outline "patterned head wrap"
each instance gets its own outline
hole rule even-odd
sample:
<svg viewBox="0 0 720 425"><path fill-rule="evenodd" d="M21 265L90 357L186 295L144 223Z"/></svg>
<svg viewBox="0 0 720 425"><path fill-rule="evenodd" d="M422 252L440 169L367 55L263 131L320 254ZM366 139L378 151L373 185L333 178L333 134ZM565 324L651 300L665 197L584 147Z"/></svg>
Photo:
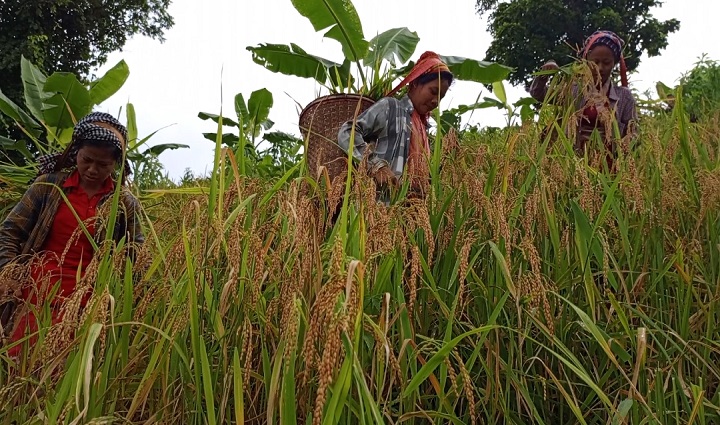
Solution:
<svg viewBox="0 0 720 425"><path fill-rule="evenodd" d="M412 82L421 76L433 72L439 73L442 72L450 72L448 67L435 52L427 51L421 55L418 61L407 76L391 91L385 96L391 96L398 92L402 88L406 85Z"/></svg>
<svg viewBox="0 0 720 425"><path fill-rule="evenodd" d="M44 155L38 158L38 176L63 170L75 166L77 159L77 154L81 146L87 142L115 147L118 152L118 156L122 157L126 148L127 130L119 121L110 114L99 112L94 112L81 119L74 128L71 142L62 153ZM125 177L130 174L129 162L125 162Z"/></svg>
<svg viewBox="0 0 720 425"><path fill-rule="evenodd" d="M621 82L624 87L628 87L627 70L623 54L624 41L616 34L610 31L597 31L587 38L584 44L582 55L583 58L586 59L590 51L597 46L604 46L610 49L613 54L615 62L620 64Z"/></svg>

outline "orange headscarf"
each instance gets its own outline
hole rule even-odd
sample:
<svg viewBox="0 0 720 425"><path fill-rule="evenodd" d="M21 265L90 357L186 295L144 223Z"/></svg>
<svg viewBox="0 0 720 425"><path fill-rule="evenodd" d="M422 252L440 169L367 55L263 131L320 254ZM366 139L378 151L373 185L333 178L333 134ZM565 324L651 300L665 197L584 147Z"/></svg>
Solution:
<svg viewBox="0 0 720 425"><path fill-rule="evenodd" d="M440 58L437 54L431 51L425 51L420 57L418 61L407 76L393 89L385 96L392 96L405 86L421 76L431 72L450 72L448 67Z"/></svg>

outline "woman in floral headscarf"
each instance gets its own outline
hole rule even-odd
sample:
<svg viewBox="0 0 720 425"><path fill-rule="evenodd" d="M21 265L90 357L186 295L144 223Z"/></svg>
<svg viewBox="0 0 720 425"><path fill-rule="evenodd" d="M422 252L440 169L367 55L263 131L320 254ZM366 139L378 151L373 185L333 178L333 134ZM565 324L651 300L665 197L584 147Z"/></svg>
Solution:
<svg viewBox="0 0 720 425"><path fill-rule="evenodd" d="M578 109L582 111L579 118L575 149L580 154L584 151L593 132L597 131L609 152L614 152L614 144L611 136L611 127L600 119L606 111L612 111L620 133L623 138L633 132L637 117L637 111L634 97L628 88L627 71L624 58L622 53L624 42L615 33L608 31L597 31L585 41L582 52L582 58L591 64L595 77L595 84L587 92L584 97L578 100ZM529 90L530 94L539 101L544 101L548 91L548 75L535 77ZM618 64L621 78L621 86L617 86L612 80L612 73ZM553 61L549 61L542 66L541 70L558 70L558 65Z"/></svg>
<svg viewBox="0 0 720 425"><path fill-rule="evenodd" d="M371 174L380 188L397 187L403 175L410 179L410 187L415 196L425 196L429 173L428 163L430 152L427 130L429 114L439 105L453 81L453 75L437 54L425 51L406 78L384 97L358 116L356 120L346 122L339 130L338 143L348 153L352 143L353 149L352 154L358 161L362 159L371 141L376 141L368 159ZM407 94L400 99L393 97L404 86L408 87Z"/></svg>
<svg viewBox="0 0 720 425"><path fill-rule="evenodd" d="M90 236L98 243L106 238L98 219L98 209L111 198L115 188L115 180L113 176L124 162L127 134L126 128L111 115L104 113L92 113L79 121L74 130L71 143L63 153L39 157L39 170L37 178L0 226L0 301L3 326L7 327L16 303L18 307L13 330L3 329L12 342L37 331L38 323L32 311L51 295L50 304L53 324L61 321L61 309L66 299L74 293L78 280L93 258L94 248L84 231L80 230L79 222L83 223ZM138 201L130 192L121 188L121 201L116 224L112 235L115 243L124 238L129 245L141 244L144 240L138 218L140 207ZM21 281L11 275L11 264L25 265L27 281ZM11 348L11 355L17 355L20 346ZM122 183L129 170L126 161ZM7 303L9 297L15 299Z"/></svg>

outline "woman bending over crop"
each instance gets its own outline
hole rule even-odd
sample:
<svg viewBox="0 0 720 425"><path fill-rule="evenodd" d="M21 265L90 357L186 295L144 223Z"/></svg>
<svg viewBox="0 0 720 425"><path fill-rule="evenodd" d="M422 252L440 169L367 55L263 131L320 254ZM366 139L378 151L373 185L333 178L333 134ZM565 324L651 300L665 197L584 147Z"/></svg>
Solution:
<svg viewBox="0 0 720 425"><path fill-rule="evenodd" d="M586 95L580 96L581 87L574 87L574 92L577 98L576 107L580 111L574 147L578 154L583 154L592 135L596 130L609 152L615 152L611 126L607 119L603 121L602 117L614 117L621 137L633 134L637 116L635 99L628 88L627 72L622 51L624 43L615 33L608 31L598 31L586 40L582 52L582 58L590 62L595 78L595 83L583 91ZM548 93L548 75L535 77L528 92L537 100L543 103ZM612 80L612 72L619 63L622 87L615 85ZM558 65L552 60L542 65L541 70L559 70Z"/></svg>
<svg viewBox="0 0 720 425"><path fill-rule="evenodd" d="M338 143L348 153L352 145L352 154L357 160L362 160L368 150L369 171L380 188L397 188L403 176L408 179L412 196L424 197L429 181L429 160L430 150L427 131L429 114L439 105L453 81L453 75L445 63L434 52L425 52L404 80L389 93L357 117L356 121L349 121L341 126L338 136ZM407 85L407 94L399 99L392 96Z"/></svg>
<svg viewBox="0 0 720 425"><path fill-rule="evenodd" d="M105 231L101 224L103 215L98 213L101 206L111 199L115 189L113 175L123 161L127 139L127 129L111 115L103 113L92 113L79 121L74 129L71 143L62 154L47 155L39 159L39 173L36 179L0 226L0 293L4 328L12 321L13 327L4 330L12 343L38 330L38 322L33 312L48 299L53 325L62 320L62 308L65 302L75 291L77 285L94 254L94 246L78 224L82 222L90 236L98 243L105 239ZM112 238L117 244L123 237L129 245L141 244L144 240L139 221L139 201L127 190L120 188L120 203ZM18 281L8 277L11 263L27 270L27 281ZM10 348L10 356L18 355L20 345ZM129 169L126 162L125 173L122 179L123 185ZM81 302L83 308L90 294L86 294ZM8 296L15 298L7 303ZM9 320L14 311L14 320Z"/></svg>

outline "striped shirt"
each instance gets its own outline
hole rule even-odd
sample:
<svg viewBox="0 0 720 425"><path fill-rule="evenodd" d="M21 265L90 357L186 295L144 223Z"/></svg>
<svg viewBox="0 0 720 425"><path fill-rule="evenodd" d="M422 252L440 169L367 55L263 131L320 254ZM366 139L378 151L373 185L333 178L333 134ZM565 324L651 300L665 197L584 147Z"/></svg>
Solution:
<svg viewBox="0 0 720 425"><path fill-rule="evenodd" d="M341 126L338 135L338 144L345 152L350 152L351 134L354 126L353 157L359 161L363 159L369 147L372 146L368 156L370 171L374 172L385 166L389 166L398 178L403 174L408 156L412 129L411 118L413 107L408 95L400 99L385 96L357 117L355 121L348 121Z"/></svg>

